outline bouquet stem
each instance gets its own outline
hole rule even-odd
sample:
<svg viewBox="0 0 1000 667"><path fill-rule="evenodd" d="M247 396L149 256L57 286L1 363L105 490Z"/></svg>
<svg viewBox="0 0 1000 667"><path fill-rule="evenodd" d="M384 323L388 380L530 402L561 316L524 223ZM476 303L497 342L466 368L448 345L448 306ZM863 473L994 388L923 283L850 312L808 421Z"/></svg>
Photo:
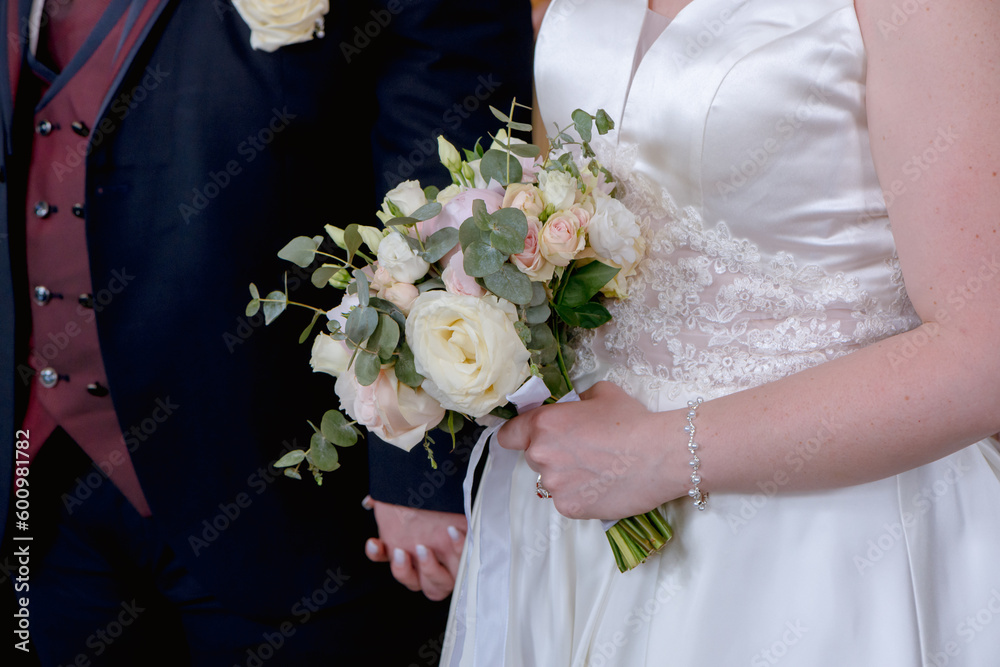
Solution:
<svg viewBox="0 0 1000 667"><path fill-rule="evenodd" d="M671 539L673 531L656 509L644 514L620 520L606 532L619 572L625 572L641 564L652 554L659 550Z"/></svg>

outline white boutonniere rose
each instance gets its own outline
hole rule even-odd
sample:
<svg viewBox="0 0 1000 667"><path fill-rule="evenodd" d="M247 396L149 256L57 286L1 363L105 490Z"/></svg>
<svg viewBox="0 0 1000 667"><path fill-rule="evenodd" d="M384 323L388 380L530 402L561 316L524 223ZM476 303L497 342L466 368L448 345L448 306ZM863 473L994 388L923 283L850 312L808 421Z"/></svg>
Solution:
<svg viewBox="0 0 1000 667"><path fill-rule="evenodd" d="M251 29L250 43L254 49L272 52L285 45L308 41L316 37L323 37L324 18L329 11L329 0L232 0L236 10Z"/></svg>

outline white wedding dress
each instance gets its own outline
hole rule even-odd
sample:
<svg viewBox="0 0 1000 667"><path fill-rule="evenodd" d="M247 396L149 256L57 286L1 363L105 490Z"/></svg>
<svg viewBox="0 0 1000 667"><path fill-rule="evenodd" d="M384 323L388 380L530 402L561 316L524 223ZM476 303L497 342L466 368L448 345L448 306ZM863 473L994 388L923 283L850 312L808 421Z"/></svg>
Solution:
<svg viewBox="0 0 1000 667"><path fill-rule="evenodd" d="M567 124L574 108L605 109L617 122L617 130L595 142L599 157L627 184L626 204L643 218L647 257L629 285L630 299L610 305L614 320L581 346L577 388L608 378L656 411L676 409L698 395L707 400L779 379L916 326L919 321L907 299L869 146L865 109L865 52L852 0L694 0L661 33L644 0L556 0L547 11L535 53L538 102L548 130ZM471 535L456 590L442 665L568 666L601 665L868 667L1000 666L1000 457L995 440L982 441L934 463L875 483L816 493L782 493L778 484L808 466L811 457L840 426L834 421L817 424L817 434L751 495L714 493L704 513L682 499L661 508L676 534L661 553L627 574L618 573L599 521L568 521L534 493L536 475L520 460L504 467L492 453L471 519ZM664 434L664 446L684 447L683 434Z"/></svg>

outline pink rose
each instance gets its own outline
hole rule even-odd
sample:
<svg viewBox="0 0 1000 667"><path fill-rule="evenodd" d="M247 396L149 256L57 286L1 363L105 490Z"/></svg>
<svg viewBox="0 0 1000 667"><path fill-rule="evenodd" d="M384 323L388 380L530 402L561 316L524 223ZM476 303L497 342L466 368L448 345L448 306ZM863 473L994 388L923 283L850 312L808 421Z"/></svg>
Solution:
<svg viewBox="0 0 1000 667"><path fill-rule="evenodd" d="M464 270L464 254L459 250L447 260L441 276L447 291L453 294L465 295L479 297L485 295L485 290L471 277Z"/></svg>
<svg viewBox="0 0 1000 667"><path fill-rule="evenodd" d="M463 191L448 201L440 214L425 221L418 222L416 226L421 238L425 239L435 232L446 227L460 228L461 224L472 215L473 202L477 199L483 200L486 205L487 212L492 213L503 206L503 193L491 190L474 188Z"/></svg>
<svg viewBox="0 0 1000 667"><path fill-rule="evenodd" d="M412 284L401 282L397 282L390 286L379 292L379 296L389 301L398 307L404 314L408 314L413 302L419 294L419 289Z"/></svg>
<svg viewBox="0 0 1000 667"><path fill-rule="evenodd" d="M359 385L353 373L344 373L337 380L336 391L341 400L341 405L353 419L387 442L408 451L423 440L424 435L443 419L446 410L439 403L420 388L412 388L398 381L393 370L389 368L382 370L374 383L368 386Z"/></svg>
<svg viewBox="0 0 1000 667"><path fill-rule="evenodd" d="M527 217L528 230L525 242L525 248L523 252L511 256L511 260L518 269L532 280L546 282L552 278L555 266L541 255L539 244L539 223L536 217Z"/></svg>
<svg viewBox="0 0 1000 667"><path fill-rule="evenodd" d="M554 265L564 267L570 263L585 246L586 241L578 216L569 211L559 211L548 219L541 230L538 242L542 256Z"/></svg>

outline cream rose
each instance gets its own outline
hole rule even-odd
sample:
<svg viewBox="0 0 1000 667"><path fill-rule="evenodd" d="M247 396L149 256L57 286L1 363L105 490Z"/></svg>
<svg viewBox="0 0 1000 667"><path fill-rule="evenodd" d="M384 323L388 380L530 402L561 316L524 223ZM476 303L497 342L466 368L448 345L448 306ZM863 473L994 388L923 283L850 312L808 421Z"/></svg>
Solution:
<svg viewBox="0 0 1000 667"><path fill-rule="evenodd" d="M397 380L393 368L381 370L375 382L368 386L359 385L353 373L342 374L337 380L336 391L342 406L349 416L386 442L408 451L423 440L424 434L438 424L445 416L445 409L421 388L412 388Z"/></svg>
<svg viewBox="0 0 1000 667"><path fill-rule="evenodd" d="M250 44L254 49L272 52L285 45L309 41L315 36L322 36L325 15L329 12L329 0L232 0L236 10L251 29Z"/></svg>
<svg viewBox="0 0 1000 667"><path fill-rule="evenodd" d="M408 216L427 203L426 196L418 181L409 180L401 183L387 193L383 201L382 208L375 214L384 224L388 224L396 216L392 213L389 202L396 207L403 216Z"/></svg>
<svg viewBox="0 0 1000 667"><path fill-rule="evenodd" d="M595 198L595 211L587 227L587 233L591 247L599 257L610 260L620 267L636 263L639 255L636 248L636 244L641 232L635 215L616 199L604 195L600 195Z"/></svg>
<svg viewBox="0 0 1000 667"><path fill-rule="evenodd" d="M561 171L542 171L538 176L539 187L543 201L547 205L551 205L556 212L568 208L575 202L578 189L577 180L571 175Z"/></svg>
<svg viewBox="0 0 1000 667"><path fill-rule="evenodd" d="M502 208L516 208L522 211L528 216L532 216L536 218L541 215L545 205L540 192L533 184L511 184L505 191Z"/></svg>
<svg viewBox="0 0 1000 667"><path fill-rule="evenodd" d="M406 323L406 337L413 352L417 371L425 377L422 388L446 408L477 418L506 403L506 395L517 389L530 374L528 363L530 355L513 327L517 317L514 305L490 295L479 298L452 294L444 291L430 291L423 294L416 300Z"/></svg>
<svg viewBox="0 0 1000 667"><path fill-rule="evenodd" d="M636 262L624 265L612 281L611 281L601 289L601 293L609 297L623 299L628 296L627 283L627 279L637 273L637 268L643 257L645 252L645 244L644 240L641 236L636 239L634 246L637 258Z"/></svg>
<svg viewBox="0 0 1000 667"><path fill-rule="evenodd" d="M538 242L541 254L546 260L557 266L565 267L583 250L586 244L585 235L581 227L579 218L573 213L569 211L560 211L548 218L540 232Z"/></svg>
<svg viewBox="0 0 1000 667"><path fill-rule="evenodd" d="M390 234L381 241L377 255L378 265L390 274L394 282L414 283L426 274L429 268L429 263L417 255L401 234L395 232Z"/></svg>
<svg viewBox="0 0 1000 667"><path fill-rule="evenodd" d="M527 217L528 229L525 241L525 247L522 253L511 256L511 260L518 269L532 280L546 282L552 278L555 266L541 255L539 244L539 223L536 217Z"/></svg>

